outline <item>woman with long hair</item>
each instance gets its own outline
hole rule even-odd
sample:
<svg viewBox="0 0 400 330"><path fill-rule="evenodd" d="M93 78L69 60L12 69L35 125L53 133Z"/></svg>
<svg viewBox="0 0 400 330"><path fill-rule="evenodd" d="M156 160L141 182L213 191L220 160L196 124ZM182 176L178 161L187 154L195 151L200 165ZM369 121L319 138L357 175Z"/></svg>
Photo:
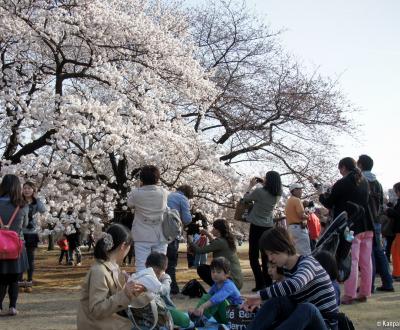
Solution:
<svg viewBox="0 0 400 330"><path fill-rule="evenodd" d="M132 322L127 318L116 314L127 308L129 304L142 307L148 304L152 298L146 294L141 294L146 290L143 286L134 282L126 282L125 274L121 270L119 266L129 251L132 240L131 232L124 226L120 224L113 224L108 229L96 243L94 250L94 256L96 261L87 274L83 283L77 318L77 326L78 330L95 330L132 329Z"/></svg>
<svg viewBox="0 0 400 330"><path fill-rule="evenodd" d="M39 238L38 234L36 230L36 222L34 217L36 213L42 213L46 212L46 208L42 201L36 196L37 190L35 183L31 181L26 181L23 185L23 192L22 190L23 197L29 209L28 214L28 221L27 225L23 227L23 231L25 243L26 250L28 259L29 268L27 272L27 282L23 281L23 273L21 276L19 285L25 287L25 292L32 292L32 282L33 278L34 268L35 251L37 247L39 242Z"/></svg>
<svg viewBox="0 0 400 330"><path fill-rule="evenodd" d="M352 202L362 207L365 211L363 216L355 219L351 229L354 233L355 237L352 242L351 253L352 259L351 272L349 278L345 281L344 288L344 296L341 300L341 304L350 304L354 301L365 302L371 294L372 276L372 262L371 258L374 230L373 220L368 208L369 192L368 182L363 177L361 171L357 168L355 159L347 157L340 160L338 167L339 171L342 176L333 186L330 193L324 193L319 196L319 201L327 208L331 210L334 218L344 211L349 211L347 202ZM360 289L357 296L359 268L361 273Z"/></svg>
<svg viewBox="0 0 400 330"><path fill-rule="evenodd" d="M259 262L260 251L259 246L259 241L264 232L272 228L273 226L273 211L279 200L282 194L282 185L279 173L272 171L267 172L264 180L255 177L251 179L249 186L246 193L243 198L243 202L253 202L254 204L246 220L250 222L249 245L249 258L251 267L255 278L256 286L252 291L257 291L263 289L264 287L272 284L272 280L268 273L268 259L265 254L261 252L262 267ZM263 187L252 189L259 181L263 181Z"/></svg>
<svg viewBox="0 0 400 330"><path fill-rule="evenodd" d="M9 230L14 231L22 237L22 227L27 225L28 216L28 209L25 205L21 190L21 184L17 176L10 174L4 176L0 185L0 217L4 226L9 226ZM28 265L25 247L24 247L20 256L14 260L0 260L0 314L14 316L17 314L16 306L18 297L18 281L20 274L28 269ZM3 310L3 301L8 290L9 298L9 310ZM14 213L14 219L11 225L9 224L12 219Z"/></svg>
<svg viewBox="0 0 400 330"><path fill-rule="evenodd" d="M213 253L213 259L220 257L225 257L230 263L231 269L230 273L232 280L240 291L243 284L243 275L241 269L236 247L235 239L228 223L225 219L216 219L212 225L213 227L211 233L203 229L200 231L209 238L209 244L203 247L194 244L190 244L190 248L194 250L195 253ZM204 282L211 286L215 283L214 282L211 277L211 270L210 265L200 265L197 269L197 273Z"/></svg>

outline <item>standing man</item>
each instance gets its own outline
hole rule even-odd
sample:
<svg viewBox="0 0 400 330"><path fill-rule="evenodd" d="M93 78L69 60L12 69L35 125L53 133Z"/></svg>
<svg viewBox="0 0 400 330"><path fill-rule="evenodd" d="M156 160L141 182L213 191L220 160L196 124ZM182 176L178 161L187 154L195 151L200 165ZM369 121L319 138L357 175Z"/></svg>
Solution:
<svg viewBox="0 0 400 330"><path fill-rule="evenodd" d="M189 199L193 199L193 190L191 186L187 185L183 185L177 188L176 192L170 193L168 197L167 204L169 208L174 209L178 211L183 225L187 225L191 223L192 219L192 216L190 212L190 208ZM168 266L166 272L170 276L172 281L171 286L171 294L179 294L179 288L176 279L176 269L178 262L179 239L178 238L168 244L167 254L168 260Z"/></svg>
<svg viewBox="0 0 400 330"><path fill-rule="evenodd" d="M377 288L378 291L387 291L391 292L394 291L393 284L393 280L390 274L388 261L382 248L381 235L381 229L380 216L383 212L383 193L382 186L371 171L373 167L373 159L367 155L360 155L357 164L363 175L366 179L369 185L369 197L368 204L369 210L374 221L374 229L375 229L372 252L372 292L374 292L375 273L379 273L383 285Z"/></svg>
<svg viewBox="0 0 400 330"><path fill-rule="evenodd" d="M307 227L307 216L305 213L304 207L301 201L302 192L303 186L299 183L294 183L289 186L289 188L291 195L286 204L285 211L288 230L292 237L295 244L296 250L298 254L303 255L307 255L311 254L309 233Z"/></svg>

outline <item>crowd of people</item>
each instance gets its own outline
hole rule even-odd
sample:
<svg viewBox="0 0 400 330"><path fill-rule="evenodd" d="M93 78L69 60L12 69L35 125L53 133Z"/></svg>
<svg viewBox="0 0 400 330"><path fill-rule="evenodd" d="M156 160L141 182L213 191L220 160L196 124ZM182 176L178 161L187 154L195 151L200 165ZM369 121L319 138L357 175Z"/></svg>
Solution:
<svg viewBox="0 0 400 330"><path fill-rule="evenodd" d="M255 283L253 294L242 295L244 280L237 249L237 240L232 230L232 224L224 219L215 219L209 232L206 220L202 228L194 223L190 204L194 189L184 184L171 193L160 186L160 170L154 166L143 166L140 172L140 185L132 189L126 202L135 215L130 229L121 224L112 224L96 242L94 248L95 263L85 277L78 312L78 329L169 329L174 326L183 329L204 325L211 320L224 329L228 327L227 309L232 307L255 314L247 329L338 329L344 317L339 311L340 304L365 303L374 291L394 292L393 281L400 281L400 183L394 184L394 191L399 199L395 205L387 203L381 185L372 172L373 159L362 154L357 161L349 157L341 159L337 167L342 177L329 190L314 181L316 201L328 210L332 220L344 212L351 214L350 204L355 204L364 212L348 224L346 240L351 244L351 266L344 284L344 294L341 295L336 255L328 251L317 250L318 240L325 227L329 225L319 221L317 212L313 212L314 202L302 199L304 185L296 181L289 186L290 195L285 204L285 223L277 225L274 212L283 195L283 189L280 174L274 171L267 172L264 178L252 178L241 202L252 206L245 220L250 223L248 256ZM33 183L26 182L21 191L21 184L15 175L5 175L0 186L0 215L5 226L13 219L10 229L25 237L25 247L17 260L0 260L0 307L2 314L15 315L19 281L29 288L32 282L34 253L38 240L32 236L33 213L44 211L43 203L36 198L36 189ZM174 295L181 292L176 277L180 237L168 241L164 234L163 223L167 208L178 211L182 225L187 229L188 267L196 267L199 278L211 288L202 295L196 307L185 311L177 309L173 301ZM59 263L65 257L68 264L71 260L71 241L64 235L58 242L61 252ZM135 272L132 276L121 270L120 266L130 253L135 256ZM9 310L3 311L2 303L7 292L10 299ZM79 244L72 241L74 252L79 263ZM382 285L375 287L376 273L381 277ZM212 254L211 263L207 264L207 254ZM22 274L29 271L25 283Z"/></svg>

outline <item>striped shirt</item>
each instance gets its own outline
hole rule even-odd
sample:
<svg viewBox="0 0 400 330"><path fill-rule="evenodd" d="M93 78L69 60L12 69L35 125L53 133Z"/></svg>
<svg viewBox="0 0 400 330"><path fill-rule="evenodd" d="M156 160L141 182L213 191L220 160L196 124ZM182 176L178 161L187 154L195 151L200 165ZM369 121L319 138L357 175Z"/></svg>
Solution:
<svg viewBox="0 0 400 330"><path fill-rule="evenodd" d="M328 326L335 329L337 322L334 316L338 311L335 291L329 276L324 269L314 257L310 256L300 256L295 266L291 270L284 269L285 281L278 282L265 289L260 291L260 295L263 300L270 298L282 296L289 296L296 303L308 302L316 306L319 310Z"/></svg>

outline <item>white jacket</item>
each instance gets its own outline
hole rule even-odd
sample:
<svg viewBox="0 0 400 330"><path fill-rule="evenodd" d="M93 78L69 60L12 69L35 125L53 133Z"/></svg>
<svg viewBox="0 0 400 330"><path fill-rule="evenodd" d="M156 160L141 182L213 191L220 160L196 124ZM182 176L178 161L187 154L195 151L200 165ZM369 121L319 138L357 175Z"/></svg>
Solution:
<svg viewBox="0 0 400 330"><path fill-rule="evenodd" d="M162 232L162 225L163 214L167 206L167 199L169 192L160 186L154 185L147 185L133 190L128 197L127 204L129 208L134 208L134 219L132 229L133 240L136 242L168 243Z"/></svg>

